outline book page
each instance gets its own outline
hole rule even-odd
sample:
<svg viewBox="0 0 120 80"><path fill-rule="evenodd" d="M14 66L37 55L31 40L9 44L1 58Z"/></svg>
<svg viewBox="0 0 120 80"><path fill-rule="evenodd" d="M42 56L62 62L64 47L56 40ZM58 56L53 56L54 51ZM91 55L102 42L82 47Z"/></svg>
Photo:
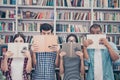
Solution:
<svg viewBox="0 0 120 80"><path fill-rule="evenodd" d="M54 51L50 48L53 46L58 46L57 41L57 36L55 35L36 35L34 36L33 37L33 44L37 44L39 47L38 53L39 52L51 52Z"/></svg>
<svg viewBox="0 0 120 80"><path fill-rule="evenodd" d="M24 54L23 50L28 50L28 45L30 44L26 43L8 43L8 51L11 51L13 54L12 58L17 58L15 57L20 58L24 57L24 55L22 54Z"/></svg>
<svg viewBox="0 0 120 80"><path fill-rule="evenodd" d="M79 43L62 43L62 51L66 52L66 56L71 57L75 57L78 56L74 53L77 51L81 51L81 44Z"/></svg>
<svg viewBox="0 0 120 80"><path fill-rule="evenodd" d="M99 49L105 49L106 47L102 44L99 43L99 40L102 38L106 38L106 35L104 34L89 34L88 36L87 34L87 39L91 39L93 42L94 43L90 45L86 48Z"/></svg>

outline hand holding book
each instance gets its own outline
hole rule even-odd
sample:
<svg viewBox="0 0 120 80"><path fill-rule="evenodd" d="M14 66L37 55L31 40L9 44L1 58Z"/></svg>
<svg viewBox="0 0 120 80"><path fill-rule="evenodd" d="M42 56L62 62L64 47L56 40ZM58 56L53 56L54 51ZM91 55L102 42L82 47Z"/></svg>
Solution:
<svg viewBox="0 0 120 80"><path fill-rule="evenodd" d="M63 43L62 46L62 51L66 52L66 56L71 57L76 57L76 55L77 57L76 52L81 51L81 44L79 43Z"/></svg>
<svg viewBox="0 0 120 80"><path fill-rule="evenodd" d="M6 57L8 58L14 55L13 54L11 51L7 51L5 54Z"/></svg>
<svg viewBox="0 0 120 80"><path fill-rule="evenodd" d="M108 44L107 39L106 39L106 35L105 34L89 34L89 35L87 35L87 40L84 41L83 43L84 46L88 48L93 48L93 49L104 49L107 43ZM90 41L90 40L92 40ZM91 41L93 41L91 42Z"/></svg>
<svg viewBox="0 0 120 80"><path fill-rule="evenodd" d="M79 56L82 61L83 59L83 53L80 51L76 51L76 55L78 55Z"/></svg>
<svg viewBox="0 0 120 80"><path fill-rule="evenodd" d="M102 38L98 41L101 43L98 44L102 44L106 46L106 48L108 44L109 44L107 39L106 38Z"/></svg>
<svg viewBox="0 0 120 80"><path fill-rule="evenodd" d="M62 51L60 54L60 58L64 58L62 57L66 55L66 52Z"/></svg>

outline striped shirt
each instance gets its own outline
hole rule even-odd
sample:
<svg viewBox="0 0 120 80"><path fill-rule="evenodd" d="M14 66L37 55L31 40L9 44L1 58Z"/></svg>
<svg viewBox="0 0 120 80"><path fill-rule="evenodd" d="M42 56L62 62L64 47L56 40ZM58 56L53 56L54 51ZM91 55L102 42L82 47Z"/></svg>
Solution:
<svg viewBox="0 0 120 80"><path fill-rule="evenodd" d="M55 80L55 65L56 53L54 52L43 52L39 53L36 53L36 62L37 60L36 64L35 69L32 74L32 80Z"/></svg>
<svg viewBox="0 0 120 80"><path fill-rule="evenodd" d="M63 80L81 80L80 75L80 58L78 57L70 57L64 56L63 60L64 68L64 75Z"/></svg>

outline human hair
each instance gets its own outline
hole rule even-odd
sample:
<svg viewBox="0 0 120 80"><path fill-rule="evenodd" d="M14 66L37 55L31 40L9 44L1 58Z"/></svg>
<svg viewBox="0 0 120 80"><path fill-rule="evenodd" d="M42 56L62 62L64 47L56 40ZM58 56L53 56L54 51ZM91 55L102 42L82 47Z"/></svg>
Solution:
<svg viewBox="0 0 120 80"><path fill-rule="evenodd" d="M23 40L25 44L25 41L26 43L25 38L24 34L23 34L19 32L18 33L14 35L12 42L14 42L16 38L21 37Z"/></svg>
<svg viewBox="0 0 120 80"><path fill-rule="evenodd" d="M69 34L66 39L66 42L68 42L69 37L73 36L74 37L76 41L74 42L78 43L78 39L76 35L74 34Z"/></svg>
<svg viewBox="0 0 120 80"><path fill-rule="evenodd" d="M40 28L40 32L42 32L42 30L47 31L51 30L51 34L53 31L53 29L52 25L51 25L47 23L42 23L44 24L41 24Z"/></svg>
<svg viewBox="0 0 120 80"><path fill-rule="evenodd" d="M98 29L96 28L100 28L100 31L102 31L102 29L100 25L98 24L93 24L92 26L91 24L89 31L90 29L90 33L92 28Z"/></svg>

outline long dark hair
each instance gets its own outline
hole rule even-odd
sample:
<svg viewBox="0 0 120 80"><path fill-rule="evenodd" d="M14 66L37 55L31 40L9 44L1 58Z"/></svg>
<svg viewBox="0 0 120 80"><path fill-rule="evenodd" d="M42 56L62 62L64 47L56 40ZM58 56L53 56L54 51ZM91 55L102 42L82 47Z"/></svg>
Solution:
<svg viewBox="0 0 120 80"><path fill-rule="evenodd" d="M78 43L78 39L76 35L74 34L69 34L66 39L66 42L68 42L69 37L73 36L75 38L76 42L77 43Z"/></svg>
<svg viewBox="0 0 120 80"><path fill-rule="evenodd" d="M19 32L18 33L14 35L12 42L14 42L14 41L17 37L21 37L22 38L24 42L26 42L24 34L23 34Z"/></svg>

